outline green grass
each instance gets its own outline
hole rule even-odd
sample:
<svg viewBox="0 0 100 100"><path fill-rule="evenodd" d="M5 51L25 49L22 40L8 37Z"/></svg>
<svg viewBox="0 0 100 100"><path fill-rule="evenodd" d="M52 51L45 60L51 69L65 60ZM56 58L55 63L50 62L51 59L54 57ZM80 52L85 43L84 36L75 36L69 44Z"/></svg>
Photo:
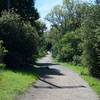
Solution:
<svg viewBox="0 0 100 100"><path fill-rule="evenodd" d="M87 82L92 89L100 96L100 80L91 76L89 73L88 68L81 66L76 66L71 64L63 63L59 63L62 65L68 68L69 68L74 71L81 75L83 79Z"/></svg>
<svg viewBox="0 0 100 100"><path fill-rule="evenodd" d="M4 72L0 72L0 100L14 100L16 96L26 91L32 84L33 83L37 80L37 76L33 73L34 74L30 73L32 74L18 72L14 72L7 70L2 71Z"/></svg>

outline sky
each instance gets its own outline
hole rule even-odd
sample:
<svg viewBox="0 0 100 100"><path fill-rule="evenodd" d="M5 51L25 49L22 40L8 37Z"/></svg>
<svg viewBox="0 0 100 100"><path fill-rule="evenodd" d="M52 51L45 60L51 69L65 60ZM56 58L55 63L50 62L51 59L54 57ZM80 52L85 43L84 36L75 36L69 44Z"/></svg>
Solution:
<svg viewBox="0 0 100 100"><path fill-rule="evenodd" d="M44 21L47 25L49 27L50 26L48 22L44 19L45 17L51 10L54 6L59 4L60 6L62 4L63 0L36 0L35 5L35 6L37 9L40 15L40 20L41 18L43 22ZM91 1L89 0L82 0L85 1ZM92 1L94 0L90 0Z"/></svg>
<svg viewBox="0 0 100 100"><path fill-rule="evenodd" d="M40 15L40 19L44 22L45 22L48 28L50 27L50 23L49 22L45 20L45 17L51 10L55 5L62 4L62 0L36 0L35 5L35 6L37 9Z"/></svg>
<svg viewBox="0 0 100 100"><path fill-rule="evenodd" d="M36 1L35 5L38 10L38 11L40 14L41 18L44 18L50 11L55 5L62 4L62 0L36 0Z"/></svg>

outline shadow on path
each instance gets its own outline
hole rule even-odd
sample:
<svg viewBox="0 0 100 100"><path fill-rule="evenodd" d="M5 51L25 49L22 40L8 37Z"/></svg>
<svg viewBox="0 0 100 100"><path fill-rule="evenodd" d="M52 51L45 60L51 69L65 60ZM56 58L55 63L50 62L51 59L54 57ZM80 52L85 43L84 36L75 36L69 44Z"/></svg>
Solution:
<svg viewBox="0 0 100 100"><path fill-rule="evenodd" d="M62 74L61 71L55 68L52 68L52 66L55 66L59 64L47 63L37 63L36 66L38 67L35 67L35 72L37 72L38 73L40 77L39 76L39 80L51 86L32 86L35 88L41 88L54 89L62 89L69 88L67 89L76 88L85 88L87 87L82 85L72 86L59 86L55 84L51 83L53 82L47 81L48 78L55 78L50 76L51 75L64 76L63 72Z"/></svg>
<svg viewBox="0 0 100 100"><path fill-rule="evenodd" d="M40 82L41 81L50 85L51 86L32 86L35 88L39 88L52 89L67 89L80 88L85 88L87 87L82 85L72 86L58 86L52 83L47 81L40 78Z"/></svg>
<svg viewBox="0 0 100 100"><path fill-rule="evenodd" d="M36 66L38 67L35 67L35 72L37 72L41 78L53 78L48 76L51 75L57 75L60 76L58 75L63 75L65 74L61 73L61 71L55 68L50 68L53 66L55 66L59 64L47 63L37 63Z"/></svg>

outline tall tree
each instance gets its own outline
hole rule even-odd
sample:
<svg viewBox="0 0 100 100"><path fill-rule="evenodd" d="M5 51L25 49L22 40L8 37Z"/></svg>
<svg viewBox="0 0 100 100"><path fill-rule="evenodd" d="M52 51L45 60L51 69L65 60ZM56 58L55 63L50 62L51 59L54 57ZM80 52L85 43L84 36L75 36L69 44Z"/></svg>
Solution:
<svg viewBox="0 0 100 100"><path fill-rule="evenodd" d="M52 25L52 26L56 28L60 31L61 31L61 26L63 30L64 29L63 25L64 17L64 13L62 7L59 5L58 5L54 7L51 11L46 17L46 21L47 19Z"/></svg>
<svg viewBox="0 0 100 100"><path fill-rule="evenodd" d="M25 64L30 64L34 62L36 58L38 45L39 37L33 26L32 28L32 26L28 21L27 23L21 20L20 16L13 12L3 12L3 14L0 18L0 40L3 40L4 41L4 45L5 47L8 51L7 55L4 57L4 61L10 69L11 67L14 68L19 68L17 67L22 68L20 67L27 65Z"/></svg>
<svg viewBox="0 0 100 100"><path fill-rule="evenodd" d="M20 14L23 19L26 20L33 22L35 21L33 20L37 20L39 17L39 15L36 8L34 6L35 4L35 0L1 0L0 3L0 12L4 10L12 9L12 8L19 14Z"/></svg>
<svg viewBox="0 0 100 100"><path fill-rule="evenodd" d="M77 4L79 3L73 0L64 0L63 5L61 6L58 5L54 7L51 11L46 17L47 20L51 23L53 27L57 28L62 34L65 34L66 30L67 31L75 30L78 26L76 18L75 7L76 3Z"/></svg>

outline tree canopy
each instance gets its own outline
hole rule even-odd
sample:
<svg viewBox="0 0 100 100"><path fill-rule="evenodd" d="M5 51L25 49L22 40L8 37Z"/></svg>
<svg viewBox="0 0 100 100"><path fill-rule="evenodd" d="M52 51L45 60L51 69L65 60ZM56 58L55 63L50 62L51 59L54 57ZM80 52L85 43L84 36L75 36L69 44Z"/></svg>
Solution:
<svg viewBox="0 0 100 100"><path fill-rule="evenodd" d="M88 66L90 73L95 76L100 77L100 33L100 16L99 11L100 13L100 7L99 2L100 1L96 0L96 3L92 3L80 2L77 0L63 0L63 5L61 6L58 5L54 7L51 11L46 17L46 19L50 22L52 26L49 33L48 40L52 43L53 47L52 48L52 52L54 57L61 61L70 62L76 64L81 64L85 66Z"/></svg>
<svg viewBox="0 0 100 100"><path fill-rule="evenodd" d="M35 0L1 0L0 3L0 12L5 11L3 10L8 10L12 9L17 13L20 15L21 15L21 17L25 20L33 22L39 18L39 15L36 8L34 7L35 5Z"/></svg>

